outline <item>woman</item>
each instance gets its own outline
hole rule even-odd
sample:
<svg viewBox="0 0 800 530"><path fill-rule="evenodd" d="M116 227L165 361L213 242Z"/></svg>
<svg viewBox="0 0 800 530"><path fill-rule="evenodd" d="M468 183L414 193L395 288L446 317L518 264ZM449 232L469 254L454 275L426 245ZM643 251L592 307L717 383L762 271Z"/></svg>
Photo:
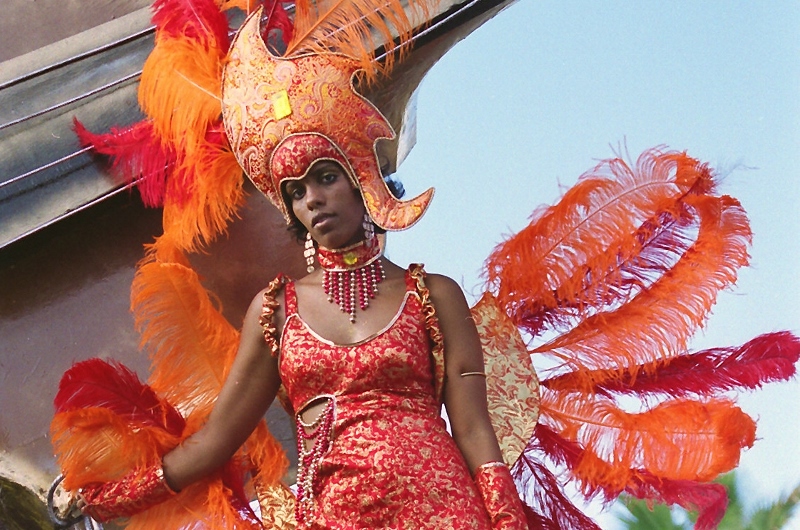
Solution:
<svg viewBox="0 0 800 530"><path fill-rule="evenodd" d="M227 134L245 172L307 240L306 256L311 264L316 243L322 268L293 283L280 278L254 298L244 320L239 351L206 426L163 457L163 471L155 470L152 489L133 502L137 510L158 502L222 467L246 441L283 385L296 415L299 454L297 522L308 528L526 528L524 513L489 420L481 345L465 299L456 282L436 274L425 280L420 266L404 270L384 258L374 229L403 229L417 221L427 206L433 190L407 203L393 198L380 173L375 146L379 138L393 138L391 127L378 110L356 92L352 83L358 65L349 58L332 54L306 55L295 61L280 61L268 52L258 32L258 12L246 22L232 48L222 91ZM102 520L128 513L109 492L119 491L113 484L84 489L84 511ZM440 411L440 396L446 407L454 436L448 436ZM314 113L297 108L314 98ZM437 355L440 365L443 345L444 374L437 373Z"/></svg>
<svg viewBox="0 0 800 530"><path fill-rule="evenodd" d="M306 256L311 263L317 245L321 268L293 284L280 277L254 299L247 314L237 356L208 420L194 393L171 408L152 395L140 406L110 410L106 400L84 400L130 437L163 428L169 436L142 437L147 463L121 479L83 487L85 511L101 519L135 514L182 492L172 504L193 518L170 526L177 529L203 519L186 500L205 476L222 466L246 440L283 384L296 415L299 449L297 521L307 527L522 528L527 520L546 528L597 528L562 495L557 479L537 457L542 454L566 470L589 496L601 493L610 501L624 490L638 497L701 508L698 527L713 528L724 513L725 492L710 480L736 465L740 449L753 443L755 422L719 393L791 376L800 343L790 334L755 339L759 345L688 354L685 342L711 307L690 303L735 282L735 270L747 261L748 222L736 200L715 195L711 169L683 153L648 151L632 169L616 158L586 174L556 207L540 211L527 229L497 248L487 264L488 276L497 289L479 302L507 320L518 344L516 361L505 347L500 355L529 371L530 356L517 327L536 337L550 324L575 322L575 327L535 352L549 352L562 366L544 382L541 403L537 394L521 415L517 380L498 394L511 405L500 423L523 423L512 458L536 506L524 513L487 418L483 366L476 332L460 290L449 278L424 276L417 266L404 271L381 256L373 231L407 229L422 216L432 196L432 189L407 202L393 197L381 176L376 148L395 135L384 116L355 90L354 78L371 65L334 52L348 42L317 46L335 37L354 42L335 16L330 24L303 24L300 39L290 42L284 57L274 57L260 35L257 12L243 25L226 61L222 95L226 143L250 178L307 241ZM165 234L152 246L137 278L149 267L164 275L146 286L167 286L191 332L194 313L185 309L187 277L195 295L203 289L183 255L225 228L206 219L227 209L210 207L202 196L193 219L178 198L165 212ZM111 473L81 481L96 461L84 450L66 471L75 487L120 476L120 464L106 457ZM750 361L778 344L791 369L759 371L754 384ZM179 131L172 146L189 157L188 136L171 121L179 114L167 99L159 129ZM68 439L83 412L68 402L53 440ZM617 405L615 394L641 396L643 413L630 414ZM215 528L240 527L241 518L219 521L218 512L207 510ZM94 441L94 423L83 422L82 438L71 447ZM453 438L446 434L439 412L443 401L451 421ZM137 528L166 528L159 512ZM216 138L217 128L201 123L200 139ZM177 394L162 379L155 390L172 398ZM238 471L253 471L248 446ZM149 424L125 430L134 413ZM157 302L144 320L168 313ZM275 465L266 485L274 484L284 468ZM166 343L162 334L148 331L146 341ZM156 47L170 48L168 27ZM174 408L196 415L184 424ZM176 216L189 217L189 237ZM201 24L192 31L202 38L210 25ZM200 490L199 506L207 508L209 495ZM222 479L217 498L230 496ZM157 328L173 333L174 326L162 321ZM685 235L697 226L697 242ZM215 49L200 38L198 49ZM181 389L194 391L194 378ZM227 20L218 33L227 38ZM723 376L713 367L727 365Z"/></svg>

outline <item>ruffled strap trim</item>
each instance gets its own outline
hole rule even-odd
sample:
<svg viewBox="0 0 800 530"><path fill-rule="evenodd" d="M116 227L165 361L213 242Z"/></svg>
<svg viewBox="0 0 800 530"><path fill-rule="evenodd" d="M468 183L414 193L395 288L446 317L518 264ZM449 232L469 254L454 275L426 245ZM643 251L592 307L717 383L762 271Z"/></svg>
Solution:
<svg viewBox="0 0 800 530"><path fill-rule="evenodd" d="M408 271L410 276L414 281L416 291L420 298L425 325L432 344L431 353L433 369L434 383L434 394L438 402L441 403L443 398L443 391L445 375L444 354L444 342L435 308L430 298L430 293L424 281L426 275L422 264L411 264Z"/></svg>
<svg viewBox="0 0 800 530"><path fill-rule="evenodd" d="M288 278L284 275L280 274L269 283L263 294L263 300L261 314L259 319L259 323L263 331L265 341L269 347L272 356L277 358L280 348L278 331L275 325L274 316L275 311L280 305L276 298L277 294L288 282Z"/></svg>

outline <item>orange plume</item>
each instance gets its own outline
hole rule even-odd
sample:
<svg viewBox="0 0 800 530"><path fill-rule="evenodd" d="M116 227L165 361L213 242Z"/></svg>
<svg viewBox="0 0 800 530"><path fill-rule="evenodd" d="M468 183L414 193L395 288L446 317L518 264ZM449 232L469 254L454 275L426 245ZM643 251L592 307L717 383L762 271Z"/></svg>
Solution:
<svg viewBox="0 0 800 530"><path fill-rule="evenodd" d="M221 117L221 66L227 50L214 40L194 40L157 35L156 45L144 65L139 88L139 103L143 111L152 119L157 133L164 143L185 152L185 156L190 157L194 155L208 128Z"/></svg>
<svg viewBox="0 0 800 530"><path fill-rule="evenodd" d="M132 469L145 467L160 459L160 455L178 444L179 437L168 433L162 428L130 424L129 418L124 417L105 407L89 407L62 412L55 415L51 423L51 437L58 464L65 476L64 487L69 490L74 490L88 483L109 481L120 477Z"/></svg>
<svg viewBox="0 0 800 530"><path fill-rule="evenodd" d="M735 282L738 268L747 263L747 247L750 235L746 216L738 203L729 197L693 196L686 200L699 217L699 229L694 244L681 256L679 260L648 288L640 292L633 300L613 311L598 313L587 318L571 331L532 351L552 355L578 372L575 378L586 372L585 389L597 383L586 370L616 367L621 375L624 367L668 359L683 353L689 340L697 329L703 325L719 291Z"/></svg>
<svg viewBox="0 0 800 530"><path fill-rule="evenodd" d="M164 230L178 247L187 252L198 252L205 245L215 240L218 235L224 233L228 225L236 216L244 201L242 170L223 136L215 132L210 132L205 140L199 145L195 156L184 160L173 176L173 182L187 187L184 200L171 198L179 194L168 194L164 208L163 219Z"/></svg>
<svg viewBox="0 0 800 530"><path fill-rule="evenodd" d="M132 287L131 301L137 328L141 333L141 344L151 357L152 367L150 385L185 415L197 407L210 407L220 389L237 347L238 333L222 316L209 295L202 286L196 272L180 264L151 261L142 264L137 271Z"/></svg>
<svg viewBox="0 0 800 530"><path fill-rule="evenodd" d="M344 54L358 61L365 72L368 80L375 80L378 73L387 73L393 67L394 61L407 52L413 29L429 18L429 12L435 2L428 0L409 0L409 9L413 14L410 19L401 0L388 0L379 3L366 0L299 0L295 2L296 10L293 39L289 42L285 56L295 56L310 53L324 53L334 51ZM374 60L374 52L385 45L388 52L382 64Z"/></svg>
<svg viewBox="0 0 800 530"><path fill-rule="evenodd" d="M664 478L674 480L708 481L738 465L741 448L753 446L755 436L755 422L730 401L719 398L704 402L681 399L666 402L639 413L625 412L608 399L598 396L583 396L572 393L543 391L541 406L542 421L568 440L578 443L588 451L574 471L577 478L593 490L601 483L605 488L622 491L630 481L637 468Z"/></svg>
<svg viewBox="0 0 800 530"><path fill-rule="evenodd" d="M605 161L583 176L554 207L536 210L529 226L496 248L486 262L487 285L514 322L535 335L544 323L559 324L582 318L597 310L626 301L631 288L642 287L642 279L635 276L642 252L648 249L652 254L650 268L675 259L676 250L661 241L663 231L679 223L686 212L685 198L690 194L710 191L713 181L708 167L682 153L664 153L655 149L642 153L633 169L620 159Z"/></svg>

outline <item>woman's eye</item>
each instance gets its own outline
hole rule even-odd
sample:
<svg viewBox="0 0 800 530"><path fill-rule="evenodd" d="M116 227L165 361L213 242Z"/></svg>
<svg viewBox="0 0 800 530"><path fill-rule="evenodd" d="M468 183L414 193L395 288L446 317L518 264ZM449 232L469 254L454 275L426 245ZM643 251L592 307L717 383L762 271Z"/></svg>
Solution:
<svg viewBox="0 0 800 530"><path fill-rule="evenodd" d="M327 172L322 175L321 180L323 182L328 184L334 182L338 177L337 173L331 172Z"/></svg>
<svg viewBox="0 0 800 530"><path fill-rule="evenodd" d="M292 188L288 190L288 194L292 200L298 200L302 198L304 194L304 190L299 187L295 187L297 188Z"/></svg>

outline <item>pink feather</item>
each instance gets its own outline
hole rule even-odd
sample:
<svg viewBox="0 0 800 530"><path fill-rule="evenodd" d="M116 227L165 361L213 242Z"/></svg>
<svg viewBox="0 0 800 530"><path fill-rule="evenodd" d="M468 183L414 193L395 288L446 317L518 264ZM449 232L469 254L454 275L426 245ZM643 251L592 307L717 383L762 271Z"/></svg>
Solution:
<svg viewBox="0 0 800 530"><path fill-rule="evenodd" d="M152 7L154 12L152 20L157 27L157 31L173 38L179 38L197 40L214 40L220 48L227 49L231 43L228 34L228 21L226 16L219 8L214 0L154 0Z"/></svg>

